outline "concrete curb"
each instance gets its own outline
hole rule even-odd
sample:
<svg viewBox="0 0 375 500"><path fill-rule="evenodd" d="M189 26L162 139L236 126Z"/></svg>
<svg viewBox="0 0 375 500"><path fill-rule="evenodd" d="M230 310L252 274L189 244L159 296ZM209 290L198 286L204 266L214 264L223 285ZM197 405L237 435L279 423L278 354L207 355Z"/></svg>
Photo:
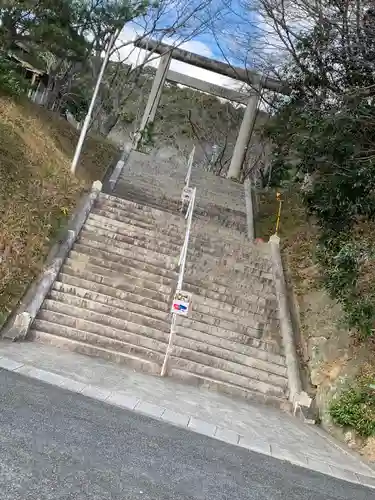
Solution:
<svg viewBox="0 0 375 500"><path fill-rule="evenodd" d="M177 412L139 398L136 394L129 394L119 391L111 391L98 386L87 384L46 370L40 369L17 360L0 355L0 368L80 395L120 408L136 412L145 416L215 439L258 453L288 462L294 465L353 483L375 489L375 477L371 471L369 476L343 468L306 456L301 453L292 455L278 446L269 443L252 435L241 435L232 430L184 413Z"/></svg>
<svg viewBox="0 0 375 500"><path fill-rule="evenodd" d="M108 181L108 191L111 192L113 191L117 183L123 169L129 158L131 152L131 148L126 148L128 149L125 149L121 158L116 164L116 165Z"/></svg>
<svg viewBox="0 0 375 500"><path fill-rule="evenodd" d="M74 243L79 233L102 189L102 183L99 181L94 181L90 194L85 197L69 222L66 231L58 245L53 246L48 255L46 260L47 264L39 277L26 292L20 305L16 310L11 319L1 333L1 337L15 341L25 339L30 327L36 316L45 298L59 273L63 263Z"/></svg>
<svg viewBox="0 0 375 500"><path fill-rule="evenodd" d="M296 405L302 392L302 386L299 368L298 358L295 346L292 324L290 313L287 300L286 286L280 250L280 238L276 235L272 235L269 240L271 250L273 271L278 305L278 309L282 339L286 361L288 378L289 392L289 400Z"/></svg>
<svg viewBox="0 0 375 500"><path fill-rule="evenodd" d="M254 213L252 195L252 186L249 177L247 177L244 182L245 200L246 208L247 230L247 237L249 241L253 242L255 238L254 219Z"/></svg>
<svg viewBox="0 0 375 500"><path fill-rule="evenodd" d="M116 165L110 178L108 182L110 192L112 192L113 191L116 184L123 168L125 164L125 160L119 160Z"/></svg>

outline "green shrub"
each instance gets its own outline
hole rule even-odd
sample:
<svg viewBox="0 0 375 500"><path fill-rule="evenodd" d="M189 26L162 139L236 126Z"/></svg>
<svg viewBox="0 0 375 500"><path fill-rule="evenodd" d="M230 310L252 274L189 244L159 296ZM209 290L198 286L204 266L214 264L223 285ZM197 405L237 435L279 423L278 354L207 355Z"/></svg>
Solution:
<svg viewBox="0 0 375 500"><path fill-rule="evenodd" d="M6 94L13 96L19 96L23 95L27 93L27 81L23 78L18 69L16 64L8 59L0 52L0 91Z"/></svg>
<svg viewBox="0 0 375 500"><path fill-rule="evenodd" d="M353 428L360 436L367 437L375 435L375 396L374 381L368 378L361 379L353 386L344 391L340 396L331 403L330 410L330 414L335 424L345 427L348 426Z"/></svg>

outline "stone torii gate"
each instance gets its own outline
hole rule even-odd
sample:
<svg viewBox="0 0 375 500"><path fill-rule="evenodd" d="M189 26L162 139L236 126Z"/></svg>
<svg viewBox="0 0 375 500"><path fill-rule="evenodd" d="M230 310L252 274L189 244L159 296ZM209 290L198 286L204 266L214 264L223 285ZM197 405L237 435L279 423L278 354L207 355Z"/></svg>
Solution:
<svg viewBox="0 0 375 500"><path fill-rule="evenodd" d="M160 102L163 87L166 80L172 81L246 105L246 108L227 175L228 178L238 179L240 174L256 116L260 94L262 88L274 91L285 95L289 94L288 86L276 79L268 77L265 78L254 71L247 70L242 68L234 67L228 64L189 52L154 40L136 40L135 46L161 55L160 60L136 140L137 146L142 133L146 127L154 121L157 109ZM241 93L234 90L225 88L171 71L169 68L172 58L237 80L251 85L252 89L250 96Z"/></svg>

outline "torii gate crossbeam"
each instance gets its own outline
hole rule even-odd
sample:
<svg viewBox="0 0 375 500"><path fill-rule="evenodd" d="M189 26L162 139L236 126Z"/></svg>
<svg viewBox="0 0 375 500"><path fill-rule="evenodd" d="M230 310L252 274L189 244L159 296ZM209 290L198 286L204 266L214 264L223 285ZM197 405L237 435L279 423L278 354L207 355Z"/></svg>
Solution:
<svg viewBox="0 0 375 500"><path fill-rule="evenodd" d="M252 90L247 102L246 108L227 175L228 178L239 179L242 165L246 155L246 151L252 132L258 107L260 92L262 88L286 95L290 92L288 87L285 83L273 78L263 76L254 71L235 67L225 63L202 56L151 39L139 39L133 44L139 48L161 54L160 61L139 130L136 140L137 144L145 127L154 120L164 84L168 74L171 59L175 59L243 82L251 86Z"/></svg>

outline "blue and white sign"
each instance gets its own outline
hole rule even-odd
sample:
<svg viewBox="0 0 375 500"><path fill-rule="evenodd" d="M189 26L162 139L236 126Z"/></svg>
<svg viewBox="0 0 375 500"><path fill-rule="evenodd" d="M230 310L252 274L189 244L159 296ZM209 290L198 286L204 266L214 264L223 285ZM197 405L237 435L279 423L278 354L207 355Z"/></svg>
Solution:
<svg viewBox="0 0 375 500"><path fill-rule="evenodd" d="M192 294L188 292L182 291L177 291L173 299L171 311L174 314L186 316L189 314L191 308Z"/></svg>

